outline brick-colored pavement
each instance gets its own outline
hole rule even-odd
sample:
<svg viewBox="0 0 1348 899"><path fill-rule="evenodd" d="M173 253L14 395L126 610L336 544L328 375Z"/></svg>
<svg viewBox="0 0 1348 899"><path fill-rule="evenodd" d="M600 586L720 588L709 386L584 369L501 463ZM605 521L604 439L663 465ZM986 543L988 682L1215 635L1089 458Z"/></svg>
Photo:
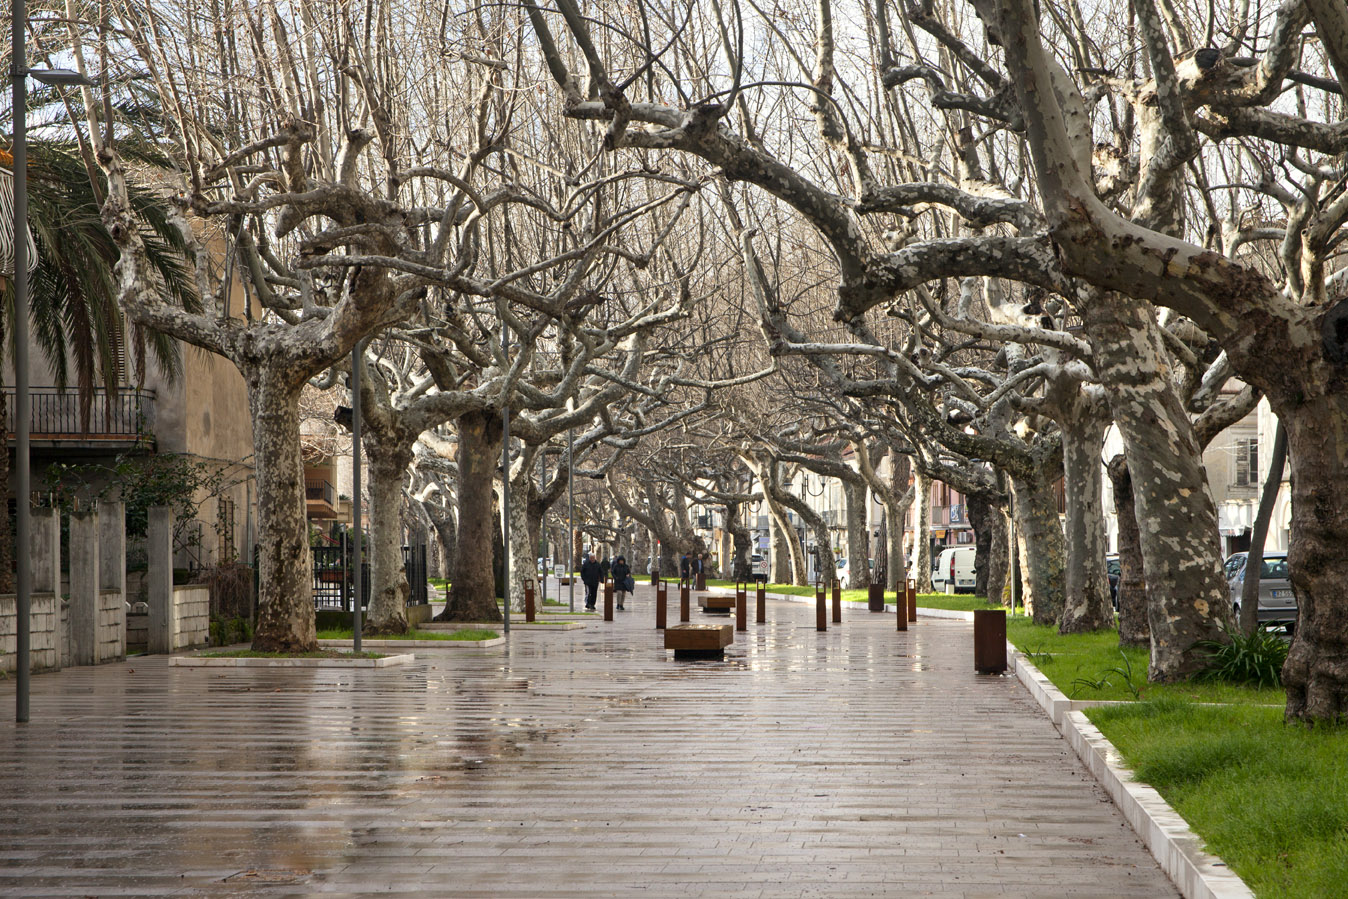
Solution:
<svg viewBox="0 0 1348 899"><path fill-rule="evenodd" d="M1175 891L1110 802L1015 680L973 674L971 624L929 618L898 634L892 617L848 609L842 625L817 634L811 605L769 602L770 623L738 635L724 662L675 662L662 648L649 588L641 588L626 612L578 631L514 632L507 646L481 652L420 650L414 667L350 672L169 668L161 656L34 677L31 724L13 725L13 679L0 683L0 896L272 896L417 894L436 897L693 896L1174 897Z"/></svg>

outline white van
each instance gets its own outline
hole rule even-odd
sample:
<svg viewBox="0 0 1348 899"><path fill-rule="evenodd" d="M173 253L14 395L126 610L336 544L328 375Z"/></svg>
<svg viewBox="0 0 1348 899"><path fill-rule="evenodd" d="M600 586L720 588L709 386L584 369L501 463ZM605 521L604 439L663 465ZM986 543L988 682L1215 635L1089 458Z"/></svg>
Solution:
<svg viewBox="0 0 1348 899"><path fill-rule="evenodd" d="M975 546L956 546L943 549L937 559L932 576L933 591L948 593L973 593L975 585Z"/></svg>

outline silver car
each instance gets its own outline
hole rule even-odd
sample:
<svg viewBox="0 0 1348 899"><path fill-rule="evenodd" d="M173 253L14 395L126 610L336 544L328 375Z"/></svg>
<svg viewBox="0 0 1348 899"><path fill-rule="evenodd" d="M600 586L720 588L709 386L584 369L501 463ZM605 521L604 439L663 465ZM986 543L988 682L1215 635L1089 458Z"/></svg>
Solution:
<svg viewBox="0 0 1348 899"><path fill-rule="evenodd" d="M1298 613L1297 601L1291 584L1286 552L1266 552L1263 557L1259 581L1257 621L1262 624L1275 622L1286 624L1289 633L1294 626ZM1246 564L1246 552L1232 554L1226 561L1225 569L1235 616L1239 617Z"/></svg>

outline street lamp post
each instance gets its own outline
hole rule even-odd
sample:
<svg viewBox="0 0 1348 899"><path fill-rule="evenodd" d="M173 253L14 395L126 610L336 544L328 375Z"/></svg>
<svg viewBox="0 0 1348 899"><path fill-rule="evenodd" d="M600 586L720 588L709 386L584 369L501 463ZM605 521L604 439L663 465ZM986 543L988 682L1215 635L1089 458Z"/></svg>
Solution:
<svg viewBox="0 0 1348 899"><path fill-rule="evenodd" d="M29 261L28 257L26 151L26 77L30 75L46 85L90 86L94 83L77 72L61 69L27 70L25 44L26 0L12 0L11 40L12 46L11 80L12 84L14 186L13 223L14 288L13 292L16 396L15 413L16 455L15 470L17 517L14 540L16 562L16 723L28 722L30 714L31 620L31 563L30 554L31 508L30 430L31 400L29 377Z"/></svg>

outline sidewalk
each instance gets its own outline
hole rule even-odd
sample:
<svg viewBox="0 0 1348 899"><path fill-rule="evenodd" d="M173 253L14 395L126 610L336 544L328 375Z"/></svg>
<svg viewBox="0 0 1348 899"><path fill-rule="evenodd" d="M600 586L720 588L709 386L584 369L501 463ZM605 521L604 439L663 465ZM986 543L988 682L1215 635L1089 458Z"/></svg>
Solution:
<svg viewBox="0 0 1348 899"><path fill-rule="evenodd" d="M0 896L272 896L420 894L433 897L725 896L1170 897L1178 895L1105 795L1015 678L975 676L969 623L925 618L898 634L892 616L845 608L842 625L818 634L809 605L770 601L768 623L738 635L724 662L673 662L654 627L653 590L641 586L612 624L591 617L583 631L514 631L506 646L472 655L419 649L415 666L382 671L169 669L163 656L33 677L32 723L13 725L13 680L0 684ZM671 593L670 623L678 620L677 592Z"/></svg>

